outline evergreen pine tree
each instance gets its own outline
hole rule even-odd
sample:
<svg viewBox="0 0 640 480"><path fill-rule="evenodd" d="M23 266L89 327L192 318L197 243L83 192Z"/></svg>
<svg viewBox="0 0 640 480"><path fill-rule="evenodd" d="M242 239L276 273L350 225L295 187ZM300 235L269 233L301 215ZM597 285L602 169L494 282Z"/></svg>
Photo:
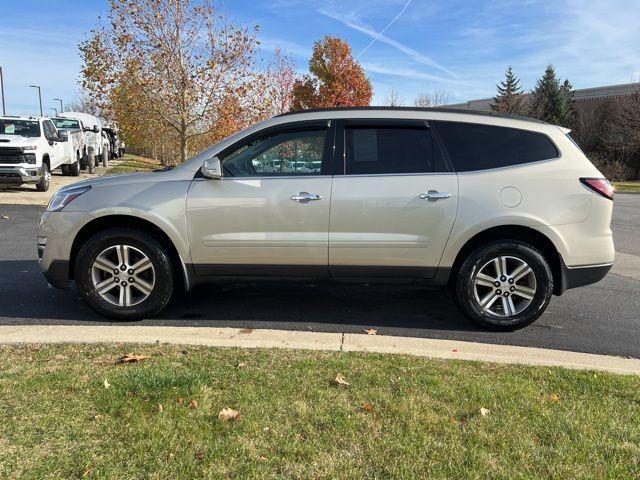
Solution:
<svg viewBox="0 0 640 480"><path fill-rule="evenodd" d="M491 109L496 112L515 114L520 114L522 109L522 90L519 83L519 80L513 71L511 66L509 66L505 74L505 80L496 86L497 90L497 96L493 98Z"/></svg>
<svg viewBox="0 0 640 480"><path fill-rule="evenodd" d="M538 81L535 88L532 93L531 109L530 115L541 120L554 124L561 125L566 125L570 120L572 112L572 84L567 80L561 83L552 65L548 65L543 76Z"/></svg>

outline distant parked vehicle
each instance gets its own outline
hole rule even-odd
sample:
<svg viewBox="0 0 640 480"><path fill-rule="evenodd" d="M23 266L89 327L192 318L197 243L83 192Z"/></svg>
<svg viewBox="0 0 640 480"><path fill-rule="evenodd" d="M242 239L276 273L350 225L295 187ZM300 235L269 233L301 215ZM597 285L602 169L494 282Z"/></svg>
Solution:
<svg viewBox="0 0 640 480"><path fill-rule="evenodd" d="M77 176L80 174L82 159L85 153L86 146L85 135L83 131L82 124L79 120L58 117L50 118L62 136L67 134L69 141L65 143L65 156L70 163L61 165L63 175Z"/></svg>
<svg viewBox="0 0 640 480"><path fill-rule="evenodd" d="M103 148L102 131L102 125L99 119L92 115L82 112L69 111L60 113L59 117L78 120L82 123L85 136L86 149L82 161L82 168L88 169L90 173L94 173L95 169L102 157Z"/></svg>
<svg viewBox="0 0 640 480"><path fill-rule="evenodd" d="M38 253L43 271L52 286L65 287L73 278L80 294L95 311L114 319L133 319L153 316L166 306L176 288L213 280L264 277L350 278L358 283L384 279L449 287L463 314L484 327L508 331L532 323L545 311L552 295L601 280L611 268L615 256L611 227L613 188L568 135L568 129L526 118L439 109L350 108L293 113L275 117L225 139L177 167L151 173L104 177L65 187L57 193L39 222Z"/></svg>
<svg viewBox="0 0 640 480"><path fill-rule="evenodd" d="M68 138L66 131L59 132L50 118L13 117L5 116L0 118L0 183L17 185L26 184L35 184L37 191L48 191L52 170L64 165L69 169L73 163L73 158L67 154L66 145Z"/></svg>
<svg viewBox="0 0 640 480"><path fill-rule="evenodd" d="M103 127L103 132L105 132L109 138L110 144L110 159L119 158L123 156L124 152L124 146L123 142L119 139L118 132L114 128L108 127Z"/></svg>

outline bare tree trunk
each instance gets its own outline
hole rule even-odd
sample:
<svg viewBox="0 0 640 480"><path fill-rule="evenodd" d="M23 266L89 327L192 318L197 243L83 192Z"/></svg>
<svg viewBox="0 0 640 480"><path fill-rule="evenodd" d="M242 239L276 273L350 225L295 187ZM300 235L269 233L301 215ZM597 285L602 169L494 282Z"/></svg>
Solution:
<svg viewBox="0 0 640 480"><path fill-rule="evenodd" d="M186 122L183 118L181 121L180 135L181 159L181 163L185 162L187 158L187 127Z"/></svg>

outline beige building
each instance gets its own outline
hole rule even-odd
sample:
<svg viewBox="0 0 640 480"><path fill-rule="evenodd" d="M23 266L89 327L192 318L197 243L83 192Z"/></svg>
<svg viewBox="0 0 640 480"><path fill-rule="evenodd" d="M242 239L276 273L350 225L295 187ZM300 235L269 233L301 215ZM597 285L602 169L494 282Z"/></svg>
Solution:
<svg viewBox="0 0 640 480"><path fill-rule="evenodd" d="M631 94L640 87L640 83L629 83L625 84L587 88L574 90L574 98L577 107L587 108L603 100L613 98L620 98ZM446 105L448 107L462 109L467 109L487 112L491 110L491 105L493 98L480 99L472 100L462 103Z"/></svg>

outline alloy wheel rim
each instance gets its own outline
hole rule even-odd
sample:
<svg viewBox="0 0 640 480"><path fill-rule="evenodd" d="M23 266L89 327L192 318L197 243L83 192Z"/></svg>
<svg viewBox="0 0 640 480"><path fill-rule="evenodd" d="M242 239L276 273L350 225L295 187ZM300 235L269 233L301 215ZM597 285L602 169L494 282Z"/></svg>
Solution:
<svg viewBox="0 0 640 480"><path fill-rule="evenodd" d="M121 307L129 307L139 304L148 298L154 289L156 277L153 265L148 256L140 250L132 246L120 244L111 246L102 251L95 259L92 265L91 274L93 286L100 297L109 303Z"/></svg>
<svg viewBox="0 0 640 480"><path fill-rule="evenodd" d="M473 295L475 300L483 312L500 317L511 317L519 314L527 308L534 299L537 289L536 278L532 268L523 259L513 256L499 256L488 261L474 274L472 282Z"/></svg>

